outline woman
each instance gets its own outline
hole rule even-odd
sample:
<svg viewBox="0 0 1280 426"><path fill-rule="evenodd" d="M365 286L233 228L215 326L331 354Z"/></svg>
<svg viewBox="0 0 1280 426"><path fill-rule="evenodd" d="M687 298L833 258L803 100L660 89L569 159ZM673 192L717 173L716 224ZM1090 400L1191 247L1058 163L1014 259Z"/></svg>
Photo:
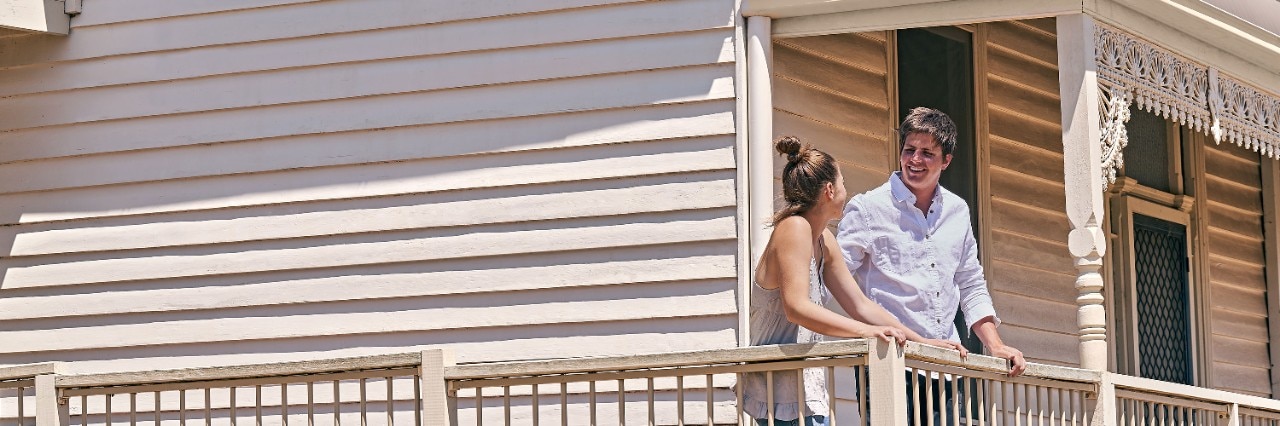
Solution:
<svg viewBox="0 0 1280 426"><path fill-rule="evenodd" d="M957 342L926 339L902 325L897 319L865 296L843 261L835 238L825 225L841 217L847 196L842 176L834 159L820 150L803 145L795 137L785 137L776 142L775 149L788 159L782 177L785 205L773 218L774 229L757 267L755 281L751 292L750 327L753 345L818 342L825 336L852 338L871 337L902 342L909 340L959 350L964 357L968 352ZM801 416L806 426L825 425L829 411L824 369L810 368L803 371L804 405L798 404L796 372L773 372L774 426L796 426ZM743 385L743 410L762 426L769 425L768 394L765 374L744 374ZM821 306L832 296L853 319L843 316Z"/></svg>

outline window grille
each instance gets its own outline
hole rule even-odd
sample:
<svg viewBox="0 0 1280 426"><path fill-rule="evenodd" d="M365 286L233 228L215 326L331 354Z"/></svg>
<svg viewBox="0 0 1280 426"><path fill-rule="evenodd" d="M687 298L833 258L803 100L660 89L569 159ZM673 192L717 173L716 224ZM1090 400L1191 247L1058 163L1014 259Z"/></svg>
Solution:
<svg viewBox="0 0 1280 426"><path fill-rule="evenodd" d="M1193 379L1189 290L1186 228L1182 225L1142 215L1134 214L1134 244L1136 275L1136 301L1138 336L1139 373L1143 377L1192 385Z"/></svg>

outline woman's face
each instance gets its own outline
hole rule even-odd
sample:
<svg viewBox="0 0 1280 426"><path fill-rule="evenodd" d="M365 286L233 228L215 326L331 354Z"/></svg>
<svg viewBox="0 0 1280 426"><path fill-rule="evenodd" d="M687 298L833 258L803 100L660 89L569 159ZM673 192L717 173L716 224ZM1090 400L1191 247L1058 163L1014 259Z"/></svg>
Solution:
<svg viewBox="0 0 1280 426"><path fill-rule="evenodd" d="M837 217L843 213L843 208L848 200L848 193L845 187L843 175L838 168L837 170L837 174L832 187L831 208L835 213Z"/></svg>

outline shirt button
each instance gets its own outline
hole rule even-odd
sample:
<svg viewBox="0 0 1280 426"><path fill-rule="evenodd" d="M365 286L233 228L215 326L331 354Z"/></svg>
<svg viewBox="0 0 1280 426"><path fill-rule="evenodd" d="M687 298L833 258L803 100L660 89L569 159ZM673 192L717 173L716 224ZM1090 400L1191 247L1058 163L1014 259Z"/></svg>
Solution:
<svg viewBox="0 0 1280 426"><path fill-rule="evenodd" d="M930 266L930 268L934 268L936 267L936 263L932 263L928 266Z"/></svg>
<svg viewBox="0 0 1280 426"><path fill-rule="evenodd" d="M935 295L935 296L940 297L940 292L936 292Z"/></svg>

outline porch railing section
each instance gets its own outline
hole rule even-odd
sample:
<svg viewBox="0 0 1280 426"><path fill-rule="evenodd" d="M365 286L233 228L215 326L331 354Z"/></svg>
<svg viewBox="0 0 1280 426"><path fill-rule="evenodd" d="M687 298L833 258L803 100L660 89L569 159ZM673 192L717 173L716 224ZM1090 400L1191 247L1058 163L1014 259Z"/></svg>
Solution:
<svg viewBox="0 0 1280 426"><path fill-rule="evenodd" d="M974 354L962 360L955 351L909 343L904 347L873 340L848 340L804 345L784 345L632 356L495 363L455 364L447 348L402 354L255 365L106 374L65 374L64 364L52 363L0 368L0 426L164 426L579 425L755 425L757 420L742 414L743 398L733 387L749 376L761 378L768 387L795 386L797 381L783 379L810 368L827 376L825 405L830 407L827 425L895 426L1280 426L1280 401L1222 391L1073 368L1032 364L1022 377L1009 378L1004 360ZM789 393L810 393L802 385Z"/></svg>

